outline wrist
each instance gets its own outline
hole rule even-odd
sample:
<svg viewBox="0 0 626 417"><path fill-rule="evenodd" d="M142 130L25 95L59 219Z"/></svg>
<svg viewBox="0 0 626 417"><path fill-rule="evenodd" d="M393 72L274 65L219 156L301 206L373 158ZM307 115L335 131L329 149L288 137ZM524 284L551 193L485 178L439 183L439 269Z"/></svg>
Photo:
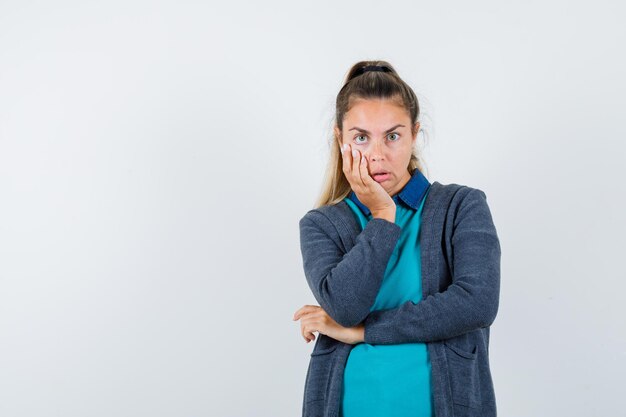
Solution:
<svg viewBox="0 0 626 417"><path fill-rule="evenodd" d="M356 344L364 342L364 331L365 329L363 324L359 324L353 328L354 330L354 340L353 344Z"/></svg>
<svg viewBox="0 0 626 417"><path fill-rule="evenodd" d="M393 223L395 223L396 211L395 207L392 209L387 209L375 212L372 212L372 217L375 218L381 218Z"/></svg>

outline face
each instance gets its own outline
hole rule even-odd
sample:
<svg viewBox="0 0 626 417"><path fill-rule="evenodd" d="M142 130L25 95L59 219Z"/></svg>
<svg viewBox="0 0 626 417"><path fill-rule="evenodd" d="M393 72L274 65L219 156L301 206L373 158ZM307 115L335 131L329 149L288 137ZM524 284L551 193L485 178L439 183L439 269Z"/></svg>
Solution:
<svg viewBox="0 0 626 417"><path fill-rule="evenodd" d="M392 196L399 192L409 180L411 176L408 170L408 166L419 127L419 122L414 125L415 136L411 131L411 120L406 109L394 101L385 99L358 99L353 102L352 106L345 116L343 122L343 133L335 125L335 136L341 139L341 144L349 143L352 149L356 149L366 157L369 174ZM379 178L372 175L380 171L385 171L389 174Z"/></svg>

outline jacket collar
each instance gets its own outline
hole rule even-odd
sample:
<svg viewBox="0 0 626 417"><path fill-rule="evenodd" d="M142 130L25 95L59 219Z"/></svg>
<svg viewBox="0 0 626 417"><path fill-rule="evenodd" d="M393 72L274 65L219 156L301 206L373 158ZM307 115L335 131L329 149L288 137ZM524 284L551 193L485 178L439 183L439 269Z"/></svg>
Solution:
<svg viewBox="0 0 626 417"><path fill-rule="evenodd" d="M426 191L430 185L430 183L426 177L422 174L420 170L416 168L413 173L410 179L400 192L393 196L392 198L396 204L401 200L407 205L415 210L418 210ZM367 217L371 214L370 210L362 203L358 199L353 190L348 196L361 210Z"/></svg>

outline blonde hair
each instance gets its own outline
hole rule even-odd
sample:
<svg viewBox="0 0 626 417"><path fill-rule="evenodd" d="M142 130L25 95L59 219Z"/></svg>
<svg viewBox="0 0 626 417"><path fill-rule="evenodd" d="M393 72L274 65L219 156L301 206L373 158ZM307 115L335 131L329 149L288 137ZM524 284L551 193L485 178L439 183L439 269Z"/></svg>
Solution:
<svg viewBox="0 0 626 417"><path fill-rule="evenodd" d="M377 60L375 61L361 61L353 65L346 76L344 83L336 98L335 123L339 130L343 132L343 120L355 99L387 99L396 100L405 107L411 119L412 125L412 132L415 136L414 128L420 114L419 102L415 93L399 76L393 67L386 61ZM340 203L351 191L351 187L343 172L342 165L342 158L340 150L341 138L332 133L329 141L330 155L321 192L315 204L315 208ZM413 175L415 168L424 173L422 158L414 146L407 170ZM363 71L364 66L381 66L386 67L384 71Z"/></svg>

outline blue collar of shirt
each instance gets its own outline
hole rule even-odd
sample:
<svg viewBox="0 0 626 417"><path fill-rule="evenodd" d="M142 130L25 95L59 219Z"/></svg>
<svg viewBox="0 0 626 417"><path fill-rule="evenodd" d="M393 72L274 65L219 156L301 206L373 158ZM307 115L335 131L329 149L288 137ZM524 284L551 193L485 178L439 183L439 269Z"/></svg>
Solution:
<svg viewBox="0 0 626 417"><path fill-rule="evenodd" d="M409 181L405 185L399 193L395 194L392 198L397 205L400 199L407 205L415 210L418 210L421 202L430 184L427 178L422 174L420 170L416 168L413 173ZM367 206L359 201L353 190L348 196L361 210L368 217L371 213Z"/></svg>

